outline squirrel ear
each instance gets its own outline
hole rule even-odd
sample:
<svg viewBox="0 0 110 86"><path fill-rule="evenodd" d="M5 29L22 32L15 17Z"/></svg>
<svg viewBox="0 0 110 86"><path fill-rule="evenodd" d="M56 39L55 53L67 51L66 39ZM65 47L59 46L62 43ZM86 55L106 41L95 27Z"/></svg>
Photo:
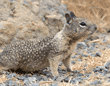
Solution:
<svg viewBox="0 0 110 86"><path fill-rule="evenodd" d="M67 13L65 15L66 21L69 25L69 22L71 19L70 15Z"/></svg>
<svg viewBox="0 0 110 86"><path fill-rule="evenodd" d="M70 12L70 17L72 18L76 17L74 13L72 12Z"/></svg>

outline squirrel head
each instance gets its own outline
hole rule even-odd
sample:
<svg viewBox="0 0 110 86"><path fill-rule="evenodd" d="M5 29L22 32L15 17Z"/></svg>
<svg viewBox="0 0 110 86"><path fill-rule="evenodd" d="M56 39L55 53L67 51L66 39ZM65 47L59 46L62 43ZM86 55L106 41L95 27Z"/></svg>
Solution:
<svg viewBox="0 0 110 86"><path fill-rule="evenodd" d="M71 14L66 13L65 15L66 21L66 25L65 23L64 30L65 34L71 37L82 37L80 36L85 37L83 36L87 37L91 35L97 30L97 26L91 22L87 19L85 18L76 17L74 13L72 12L69 13Z"/></svg>

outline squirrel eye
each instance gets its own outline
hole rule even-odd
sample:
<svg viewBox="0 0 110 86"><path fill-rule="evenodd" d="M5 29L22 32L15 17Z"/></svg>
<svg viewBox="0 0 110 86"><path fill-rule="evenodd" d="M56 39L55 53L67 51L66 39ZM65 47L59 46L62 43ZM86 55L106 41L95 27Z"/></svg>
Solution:
<svg viewBox="0 0 110 86"><path fill-rule="evenodd" d="M83 22L81 22L80 24L81 26L85 26L87 25Z"/></svg>

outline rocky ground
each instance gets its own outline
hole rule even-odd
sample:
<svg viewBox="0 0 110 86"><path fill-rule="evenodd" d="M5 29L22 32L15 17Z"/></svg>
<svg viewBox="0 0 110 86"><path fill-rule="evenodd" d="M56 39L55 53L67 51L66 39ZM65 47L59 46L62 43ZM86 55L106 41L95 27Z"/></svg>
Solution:
<svg viewBox="0 0 110 86"><path fill-rule="evenodd" d="M4 71L4 74L0 75L0 86L95 86L93 85L100 86L109 86L110 84L110 38L110 32L109 30L104 33L100 33L98 30L92 37L88 38L82 42L78 43L75 51L72 56L72 62L71 60L73 70L75 71L71 72L67 72L67 71L62 63L59 64L59 66L58 70L60 75L59 76L56 80L51 76L50 69L48 68L45 69L40 71L37 71L33 73L24 73L26 72L20 70L14 71L13 70L9 71ZM52 36L53 37L56 33L62 29L65 21L64 16L65 12L69 12L66 5L62 4L59 0L12 0L6 1L8 0L2 0L0 3L0 45L1 51L3 50L4 46L5 45L10 43L14 40L20 40L32 38L43 38L48 36Z"/></svg>

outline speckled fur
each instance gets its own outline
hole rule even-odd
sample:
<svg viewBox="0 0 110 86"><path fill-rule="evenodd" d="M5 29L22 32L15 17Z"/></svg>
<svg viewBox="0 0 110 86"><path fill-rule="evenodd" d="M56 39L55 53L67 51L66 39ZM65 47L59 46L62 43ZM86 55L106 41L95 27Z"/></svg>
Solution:
<svg viewBox="0 0 110 86"><path fill-rule="evenodd" d="M58 74L58 66L59 62L63 62L67 69L72 71L71 64L71 58L70 58L73 51L74 50L75 50L76 43L84 39L93 34L96 30L96 26L88 20L84 18L80 18L76 17L72 12L69 14L65 14L65 15L67 22L64 26L64 27L61 31L56 34L54 38L46 38L41 40L35 39L31 39L19 41L15 41L10 44L12 45L7 45L0 56L0 65L1 69L16 69L20 68L25 71L33 71L45 68L46 67L50 66L52 74L55 76L59 75ZM80 23L83 22L87 25L85 26L81 26Z"/></svg>

